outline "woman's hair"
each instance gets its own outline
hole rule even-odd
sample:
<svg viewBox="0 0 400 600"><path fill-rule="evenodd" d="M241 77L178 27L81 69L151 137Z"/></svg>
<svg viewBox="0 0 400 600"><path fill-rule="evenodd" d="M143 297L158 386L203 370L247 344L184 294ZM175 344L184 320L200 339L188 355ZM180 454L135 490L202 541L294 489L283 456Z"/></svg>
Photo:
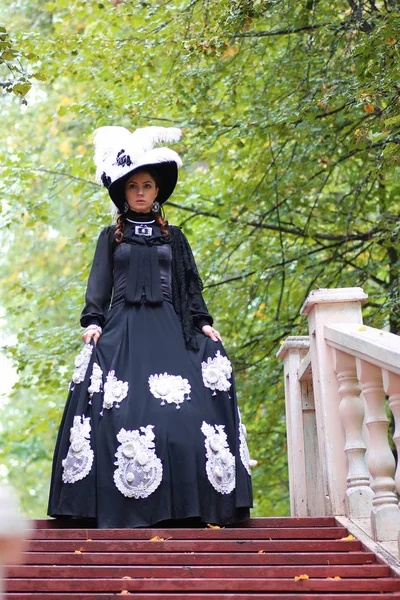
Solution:
<svg viewBox="0 0 400 600"><path fill-rule="evenodd" d="M125 212L119 215L117 219L115 232L114 237L115 241L119 243L123 240L124 232L127 218L126 214L130 207L128 207ZM162 234L169 236L168 225L168 221L164 217L163 210L161 206L157 213L154 213L155 222L160 228ZM145 167L147 168L137 170L137 172L146 172L151 176L155 183L156 187L160 188L159 187L159 181L158 174L155 169Z"/></svg>

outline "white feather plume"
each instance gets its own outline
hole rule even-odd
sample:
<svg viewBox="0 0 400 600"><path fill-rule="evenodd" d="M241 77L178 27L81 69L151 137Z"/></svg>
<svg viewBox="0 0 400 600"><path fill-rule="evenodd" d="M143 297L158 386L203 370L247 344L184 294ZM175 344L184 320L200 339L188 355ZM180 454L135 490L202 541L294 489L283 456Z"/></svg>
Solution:
<svg viewBox="0 0 400 600"><path fill-rule="evenodd" d="M181 137L181 129L172 127L168 128L153 126L138 129L131 133L128 129L118 126L103 126L94 131L94 145L95 149L94 160L96 167L96 179L100 184L102 175L104 171L113 181L124 174L125 169L121 169L116 162L118 153L123 149L130 158L133 164L146 164L147 154L149 159L148 163L171 161L177 162L180 167L182 163L178 154L167 148L153 148L157 143L165 143L178 141ZM152 149L161 151L152 156Z"/></svg>
<svg viewBox="0 0 400 600"><path fill-rule="evenodd" d="M134 131L132 135L133 140L136 145L141 148L144 152L154 148L155 145L159 143L167 143L176 142L180 140L182 133L179 128L169 127L169 128L154 126L149 126L144 128L139 128Z"/></svg>

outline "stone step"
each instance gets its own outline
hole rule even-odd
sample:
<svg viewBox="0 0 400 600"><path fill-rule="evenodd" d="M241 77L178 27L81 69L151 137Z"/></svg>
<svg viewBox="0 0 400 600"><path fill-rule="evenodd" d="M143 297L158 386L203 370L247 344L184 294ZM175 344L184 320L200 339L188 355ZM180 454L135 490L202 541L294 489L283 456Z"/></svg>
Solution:
<svg viewBox="0 0 400 600"><path fill-rule="evenodd" d="M79 577L83 579L90 578L122 578L127 577L136 578L171 579L184 578L231 578L234 574L234 578L292 578L301 574L299 566L253 566L236 566L234 570L229 566L190 566L186 565L178 566L126 566L80 566ZM389 566L373 564L361 566L355 565L333 565L325 566L307 565L307 576L314 578L324 578L338 576L342 578L366 578L389 577L390 571ZM19 566L8 569L8 578L33 578L49 579L72 578L76 576L76 566Z"/></svg>
<svg viewBox="0 0 400 600"><path fill-rule="evenodd" d="M54 592L112 592L119 595L121 591L140 592L227 592L289 592L293 593L308 592L334 593L355 592L359 593L368 592L400 592L400 580L389 577L383 577L379 579L369 579L357 578L334 580L315 578L310 578L306 580L268 578L249 578L243 579L231 578L227 579L223 578L161 579L86 579L76 577L68 579L8 579L7 590L11 592L39 592L43 593Z"/></svg>
<svg viewBox="0 0 400 600"><path fill-rule="evenodd" d="M162 537L166 540L227 540L231 539L240 540L251 539L289 540L298 539L302 540L313 539L339 539L347 536L347 530L343 527L303 527L293 528L289 527L273 528L252 528L188 529L115 529L111 530L97 529L65 529L61 530L49 529L28 530L28 534L32 540L84 540L88 539L93 540L120 540L150 540L154 537Z"/></svg>
<svg viewBox="0 0 400 600"><path fill-rule="evenodd" d="M276 593L242 593L238 594L234 593L211 593L203 594L182 592L184 593L169 593L165 594L155 593L134 593L134 600L247 600L354 600L391 600L400 599L400 592L396 593L370 593L366 592L345 594L327 593L323 594L310 592L288 593L279 593L278 597ZM77 595L74 593L46 593L46 595L33 593L11 593L6 597L12 600L114 600L121 594L107 593L84 593ZM131 594L127 591L127 595Z"/></svg>
<svg viewBox="0 0 400 600"><path fill-rule="evenodd" d="M334 517L262 517L260 518L252 518L242 523L225 526L228 528L232 527L237 528L253 528L292 527L333 527L337 525ZM36 529L62 529L93 528L93 520L87 519L71 519L61 518L59 519L41 519L32 521ZM180 525L179 529L184 528Z"/></svg>
<svg viewBox="0 0 400 600"><path fill-rule="evenodd" d="M165 540L161 541L139 540L135 541L119 540L94 540L88 539L91 541L37 540L30 543L30 551L41 552L152 552L257 552L344 552L357 551L361 550L361 543L357 540L350 541L334 540L287 540L283 541L277 540L240 540L224 541L219 539L207 540Z"/></svg>
<svg viewBox="0 0 400 600"><path fill-rule="evenodd" d="M308 553L304 552L270 553L246 553L238 552L232 553L216 552L212 553L202 552L171 553L151 552L124 553L112 552L81 553L61 552L54 553L36 552L26 552L24 560L25 564L32 565L136 565L254 565L331 565L372 564L376 562L376 557L372 552L356 551L349 552L328 552Z"/></svg>

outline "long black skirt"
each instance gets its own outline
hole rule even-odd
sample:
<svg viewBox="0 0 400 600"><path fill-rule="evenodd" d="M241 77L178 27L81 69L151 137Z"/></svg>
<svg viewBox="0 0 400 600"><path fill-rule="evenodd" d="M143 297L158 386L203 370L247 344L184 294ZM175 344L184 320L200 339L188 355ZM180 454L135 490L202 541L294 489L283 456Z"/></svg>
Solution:
<svg viewBox="0 0 400 600"><path fill-rule="evenodd" d="M170 302L166 301L157 306L119 304L110 310L98 344L85 345L75 361L75 369L55 448L48 512L49 516L94 518L99 528L112 528L148 526L170 519L178 520L196 517L207 523L226 524L247 520L252 502L249 456L245 436L245 430L240 420L231 365L222 345L199 333L200 351L188 351L185 346L179 320Z"/></svg>

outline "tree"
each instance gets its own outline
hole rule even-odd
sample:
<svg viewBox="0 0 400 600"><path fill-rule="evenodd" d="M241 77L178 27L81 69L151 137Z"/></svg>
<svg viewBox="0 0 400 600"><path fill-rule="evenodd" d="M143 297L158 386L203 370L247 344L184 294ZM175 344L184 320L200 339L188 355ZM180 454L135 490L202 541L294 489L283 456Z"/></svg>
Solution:
<svg viewBox="0 0 400 600"><path fill-rule="evenodd" d="M13 35L26 52L36 52L38 71L46 74L47 82L35 82L23 110L13 102L5 103L0 156L4 202L3 219L2 303L8 308L7 326L18 330L18 342L8 349L20 369L20 381L5 411L11 422L2 433L0 448L13 480L21 487L25 478L34 494L27 503L35 514L43 510L54 436L64 401L73 357L80 343L76 325L95 241L101 227L110 222L103 191L94 183L90 134L95 127L111 123L133 128L151 123L181 126L185 137L178 149L184 160L180 183L166 214L171 222L181 224L193 244L206 286L206 298L235 365L244 421L248 424L251 451L261 464L254 472L255 514L285 514L288 509L284 409L281 367L273 356L286 335L304 333L305 323L299 311L311 288L360 285L371 295L365 312L368 323L399 331L398 261L399 163L399 91L398 86L399 14L394 3L311 0L305 3L268 2L257 0L180 0L126 3L19 0ZM1 8L7 27L10 19L9 7Z"/></svg>

